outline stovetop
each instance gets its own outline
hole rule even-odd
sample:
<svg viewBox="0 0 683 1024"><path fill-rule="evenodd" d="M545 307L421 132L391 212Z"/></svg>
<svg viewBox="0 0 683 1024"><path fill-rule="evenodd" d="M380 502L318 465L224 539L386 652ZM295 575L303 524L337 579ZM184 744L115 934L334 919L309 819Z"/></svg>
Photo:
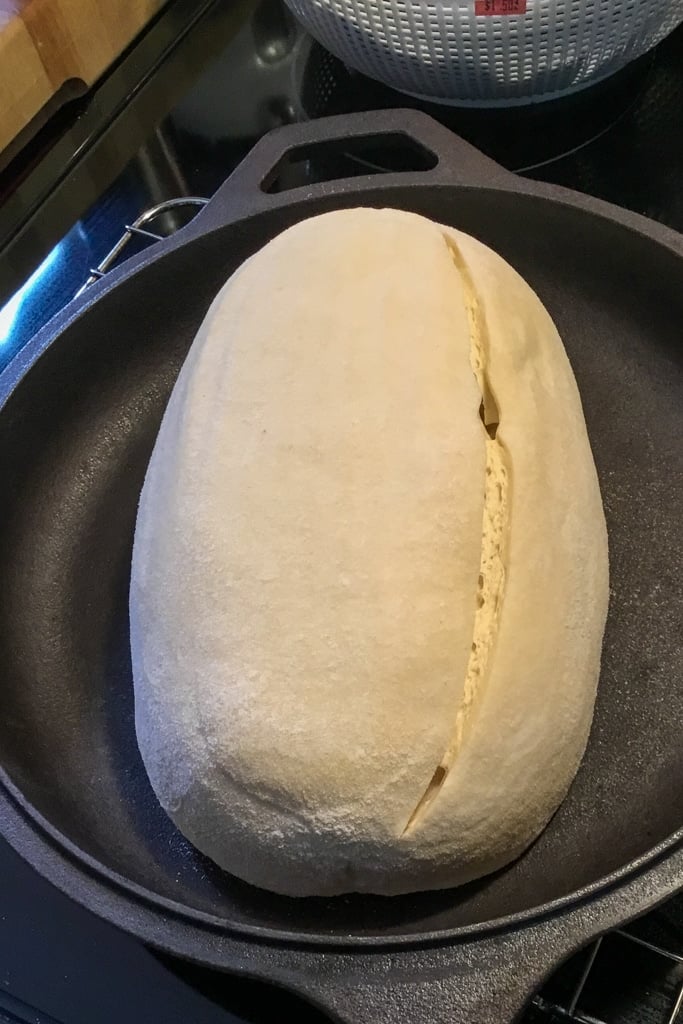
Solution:
<svg viewBox="0 0 683 1024"><path fill-rule="evenodd" d="M467 111L418 103L355 74L311 40L293 22L279 0L250 0L229 4L213 0L173 0L145 35L88 98L70 106L20 153L9 154L0 169L0 369L50 316L64 306L121 238L125 228L149 208L183 196L209 197L255 142L269 128L299 120L366 109L419 105L511 170L594 194L683 230L683 29L617 76L566 99L513 110ZM323 1021L322 1015L287 994L158 956L63 897L0 843L0 1021L81 1024L119 1022L225 1022ZM557 1021L674 1023L683 1002L683 897L577 955L554 976L529 1008L526 1021ZM401 152L351 146L292 167L287 185L401 167ZM139 221L145 230L166 234L180 226L197 207L169 203L154 218ZM134 232L118 260L151 240Z"/></svg>
<svg viewBox="0 0 683 1024"><path fill-rule="evenodd" d="M0 368L51 315L64 305L120 236L123 225L157 202L183 195L210 196L262 134L275 126L329 114L376 108L416 106L432 114L509 169L594 194L683 230L683 26L659 47L614 77L565 99L510 110L466 110L419 103L348 70L295 25L280 0L240 0L229 5L218 0L171 0L164 13L88 99L74 102L19 155L0 157ZM311 179L363 173L384 167L401 156L377 149L309 162L298 171ZM172 230L180 221L167 214L161 230ZM16 294L29 278L30 286Z"/></svg>

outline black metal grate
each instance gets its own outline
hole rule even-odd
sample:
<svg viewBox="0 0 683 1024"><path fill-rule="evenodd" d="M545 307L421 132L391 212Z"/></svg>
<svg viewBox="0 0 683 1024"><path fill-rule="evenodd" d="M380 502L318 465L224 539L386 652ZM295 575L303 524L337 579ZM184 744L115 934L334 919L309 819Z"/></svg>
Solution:
<svg viewBox="0 0 683 1024"><path fill-rule="evenodd" d="M525 1024L571 1021L577 1024L683 1024L683 931L679 931L678 939L665 948L640 937L637 931L649 923L656 927L660 914L656 912L642 922L637 922L628 929L610 933L579 954L558 970L535 998L525 1017ZM683 904L678 904L683 919Z"/></svg>

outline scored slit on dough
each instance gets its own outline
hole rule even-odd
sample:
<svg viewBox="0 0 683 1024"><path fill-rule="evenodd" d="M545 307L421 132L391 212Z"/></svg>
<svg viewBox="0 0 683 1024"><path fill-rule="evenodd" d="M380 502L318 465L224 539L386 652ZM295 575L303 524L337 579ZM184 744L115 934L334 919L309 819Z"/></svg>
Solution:
<svg viewBox="0 0 683 1024"><path fill-rule="evenodd" d="M456 713L451 739L423 794L410 815L402 834L407 836L418 826L438 795L457 757L476 696L481 692L495 642L505 586L506 569L505 565L509 514L509 491L510 477L507 451L497 435L500 413L491 388L487 363L489 347L485 315L468 266L452 237L443 236L463 285L470 339L470 361L481 395L480 415L485 433L485 487L483 511L481 551L472 642L466 672L463 695Z"/></svg>

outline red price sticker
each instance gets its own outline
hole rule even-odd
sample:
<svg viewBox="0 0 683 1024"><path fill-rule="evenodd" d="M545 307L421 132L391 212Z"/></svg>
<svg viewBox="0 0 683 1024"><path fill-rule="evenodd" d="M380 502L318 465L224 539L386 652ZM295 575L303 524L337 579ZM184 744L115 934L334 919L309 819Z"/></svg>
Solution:
<svg viewBox="0 0 683 1024"><path fill-rule="evenodd" d="M475 0L474 6L476 15L520 15L526 13L528 0Z"/></svg>

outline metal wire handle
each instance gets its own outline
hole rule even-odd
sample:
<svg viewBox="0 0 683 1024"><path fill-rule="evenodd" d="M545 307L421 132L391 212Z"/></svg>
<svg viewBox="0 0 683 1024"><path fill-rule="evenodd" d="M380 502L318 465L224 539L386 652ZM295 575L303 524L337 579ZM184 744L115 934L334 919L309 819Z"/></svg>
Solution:
<svg viewBox="0 0 683 1024"><path fill-rule="evenodd" d="M195 207L195 214L209 202L207 198L190 196L170 199L149 208L142 213L130 224L125 224L125 231L116 243L96 267L91 269L88 277L82 286L76 292L74 297L81 295L89 286L101 278L118 262L131 240L135 237L144 239L149 244L162 240L166 236L150 230L148 226L158 218L169 212L189 207Z"/></svg>

